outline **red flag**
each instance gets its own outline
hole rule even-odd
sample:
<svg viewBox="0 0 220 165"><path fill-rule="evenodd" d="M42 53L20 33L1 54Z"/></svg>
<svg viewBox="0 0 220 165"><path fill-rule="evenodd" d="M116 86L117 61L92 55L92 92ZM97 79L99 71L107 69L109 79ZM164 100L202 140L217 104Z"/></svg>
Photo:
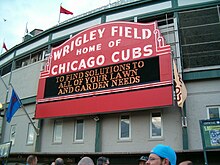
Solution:
<svg viewBox="0 0 220 165"><path fill-rule="evenodd" d="M60 7L60 13L66 14L70 14L73 15L73 12L67 10L61 6Z"/></svg>
<svg viewBox="0 0 220 165"><path fill-rule="evenodd" d="M3 42L3 46L2 46L7 52L8 50L6 46L5 42Z"/></svg>

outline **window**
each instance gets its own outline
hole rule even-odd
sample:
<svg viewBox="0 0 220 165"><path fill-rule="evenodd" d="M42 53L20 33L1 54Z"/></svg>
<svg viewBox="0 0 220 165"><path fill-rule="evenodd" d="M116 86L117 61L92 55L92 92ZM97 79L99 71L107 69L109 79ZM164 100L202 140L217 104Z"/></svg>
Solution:
<svg viewBox="0 0 220 165"><path fill-rule="evenodd" d="M208 112L208 119L219 119L220 117L220 106L217 106L213 107L209 107L207 108Z"/></svg>
<svg viewBox="0 0 220 165"><path fill-rule="evenodd" d="M63 122L59 120L58 120L54 122L54 127L53 138L53 142L56 143L61 143L62 141L62 130Z"/></svg>
<svg viewBox="0 0 220 165"><path fill-rule="evenodd" d="M30 123L28 125L27 140L27 144L30 145L32 145L34 143L34 139L35 137L33 125Z"/></svg>
<svg viewBox="0 0 220 165"><path fill-rule="evenodd" d="M11 61L8 65L4 66L1 70L1 76L2 76L10 72L12 67L12 63Z"/></svg>
<svg viewBox="0 0 220 165"><path fill-rule="evenodd" d="M16 129L16 125L11 125L10 136L10 140L12 143L13 146L15 143Z"/></svg>
<svg viewBox="0 0 220 165"><path fill-rule="evenodd" d="M31 63L32 63L42 60L42 58L44 51L42 50L39 51L31 54Z"/></svg>
<svg viewBox="0 0 220 165"><path fill-rule="evenodd" d="M151 118L150 122L151 120L150 127L151 127L150 130L151 131L150 134L151 138L161 138L163 136L162 133L162 117L161 112L152 112L151 114Z"/></svg>
<svg viewBox="0 0 220 165"><path fill-rule="evenodd" d="M83 141L84 135L84 120L77 120L75 124L75 141Z"/></svg>
<svg viewBox="0 0 220 165"><path fill-rule="evenodd" d="M128 115L125 115L121 116L119 124L120 124L119 127L119 139L122 140L130 139L131 137L130 138L131 133L130 122L130 116Z"/></svg>
<svg viewBox="0 0 220 165"><path fill-rule="evenodd" d="M20 68L33 63L38 61L42 60L43 56L43 55L45 52L45 50L46 48L43 49L38 51L36 51L30 54L28 54L25 56L21 58L15 60L15 69Z"/></svg>

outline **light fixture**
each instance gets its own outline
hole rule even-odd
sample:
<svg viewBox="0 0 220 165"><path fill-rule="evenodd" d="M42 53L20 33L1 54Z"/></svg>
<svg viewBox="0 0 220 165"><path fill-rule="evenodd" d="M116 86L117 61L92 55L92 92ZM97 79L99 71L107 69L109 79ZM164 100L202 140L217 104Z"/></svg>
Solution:
<svg viewBox="0 0 220 165"><path fill-rule="evenodd" d="M93 121L97 121L95 122L99 121L99 117L97 116L96 115L93 119L95 120Z"/></svg>

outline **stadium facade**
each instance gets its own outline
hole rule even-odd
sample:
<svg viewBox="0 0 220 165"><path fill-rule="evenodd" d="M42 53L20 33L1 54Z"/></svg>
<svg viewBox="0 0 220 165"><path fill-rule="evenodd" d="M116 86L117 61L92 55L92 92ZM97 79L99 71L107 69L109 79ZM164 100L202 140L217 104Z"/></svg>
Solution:
<svg viewBox="0 0 220 165"><path fill-rule="evenodd" d="M145 0L127 1L123 0L70 19L45 31L35 29L31 35L25 37L23 42L15 46L0 56L1 91L0 102L5 103L1 111L1 143L12 142L10 155L8 159L9 163L24 163L27 155L34 154L38 155L39 163L49 164L57 157L63 157L66 164L76 164L82 156L89 156L95 160L101 155L109 157L112 164L136 164L138 159L141 155L148 154L155 145L160 143L168 145L175 149L179 161L191 159L195 164L204 164L203 151L203 143L200 131L200 120L220 118L220 2L216 0ZM11 83L36 127L40 129L38 135L21 107L15 114L10 123L6 122L5 111L10 100L11 88L7 89L9 83ZM188 95L182 110L176 103L177 99L173 77L173 59L177 65L178 71L182 77L188 92ZM219 145L217 140L215 150L206 151L209 164L219 164ZM218 140L220 131L216 131Z"/></svg>

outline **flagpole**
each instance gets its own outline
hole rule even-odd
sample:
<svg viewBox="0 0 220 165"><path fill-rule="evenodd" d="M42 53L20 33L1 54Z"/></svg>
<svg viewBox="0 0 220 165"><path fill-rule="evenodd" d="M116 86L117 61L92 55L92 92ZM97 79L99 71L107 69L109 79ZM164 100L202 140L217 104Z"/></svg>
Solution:
<svg viewBox="0 0 220 165"><path fill-rule="evenodd" d="M13 63L15 63L13 59L12 64L11 69L8 82L8 86L4 83L7 90L6 91L5 101L4 106L4 117L2 121L2 126L1 135L2 133L1 139L2 144L4 141L3 137L5 133L5 128L6 120L5 122L6 116L6 108L9 92L9 86L11 82L12 76L12 72L15 64ZM13 58L15 57L15 53L14 52L14 57ZM2 81L4 82L2 78L1 76Z"/></svg>
<svg viewBox="0 0 220 165"><path fill-rule="evenodd" d="M187 123L186 108L184 103L186 99L187 95L187 91L183 81L178 72L177 69L174 59L173 62L173 68L174 76L176 95L177 106L180 107L181 114L182 130L182 136L183 142L182 140L183 145L183 149L186 150L188 149L188 140Z"/></svg>
<svg viewBox="0 0 220 165"><path fill-rule="evenodd" d="M60 23L60 19L61 13L59 8L59 15L58 22L58 26ZM62 2L60 5L60 9L62 4Z"/></svg>
<svg viewBox="0 0 220 165"><path fill-rule="evenodd" d="M37 135L39 135L39 128L37 128L34 124L32 120L28 114L25 108L21 102L21 107L24 111L31 123ZM11 87L14 89L13 85L10 83ZM19 97L18 96L18 98L19 98Z"/></svg>
<svg viewBox="0 0 220 165"><path fill-rule="evenodd" d="M27 21L26 25L23 38L23 42L25 40L25 36L27 33L27 27L28 23Z"/></svg>
<svg viewBox="0 0 220 165"><path fill-rule="evenodd" d="M0 75L0 78L4 85L7 90L8 90L8 88L6 84Z"/></svg>
<svg viewBox="0 0 220 165"><path fill-rule="evenodd" d="M22 110L23 109L30 121L37 135L39 135L39 128L37 128L34 124L32 120L28 114L24 106L23 105L22 103L21 105Z"/></svg>
<svg viewBox="0 0 220 165"><path fill-rule="evenodd" d="M3 45L5 41L5 39L3 39L3 42L1 48L1 55L3 51Z"/></svg>
<svg viewBox="0 0 220 165"><path fill-rule="evenodd" d="M6 89L6 96L8 95L9 89L5 82L4 81L0 75L0 78L4 85ZM6 110L5 106L6 108L7 97L6 98L4 105L5 107L4 106L4 111ZM1 106L0 109L2 108L2 104L0 103ZM2 115L1 113L0 111L0 115ZM2 116L2 117L3 117L4 116Z"/></svg>

